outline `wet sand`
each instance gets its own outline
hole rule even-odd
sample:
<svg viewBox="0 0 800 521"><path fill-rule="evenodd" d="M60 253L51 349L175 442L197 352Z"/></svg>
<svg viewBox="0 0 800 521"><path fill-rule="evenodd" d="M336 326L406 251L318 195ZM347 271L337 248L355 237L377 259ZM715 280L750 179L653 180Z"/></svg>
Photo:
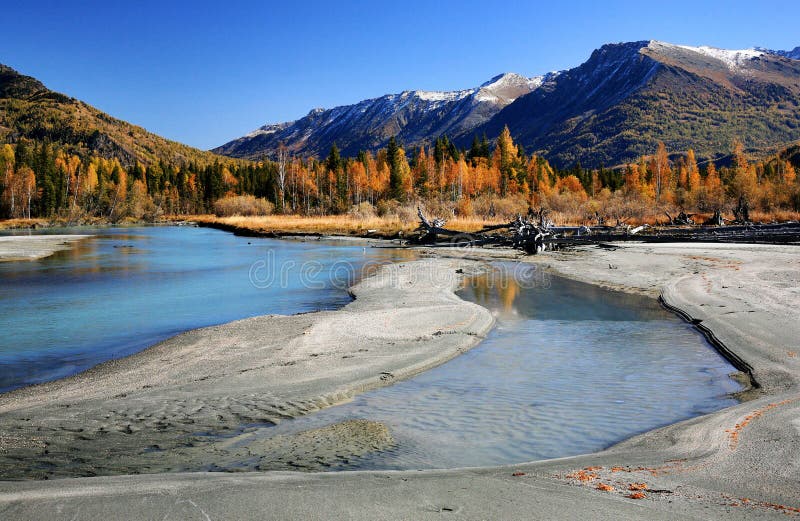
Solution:
<svg viewBox="0 0 800 521"><path fill-rule="evenodd" d="M454 293L462 276L455 271L476 269L477 263L457 259L418 261L388 265L350 289L356 300L339 310L295 315L257 317L183 333L127 358L110 361L74 377L24 388L0 396L0 475L7 479L47 479L61 477L226 469L244 453L253 458L252 468L309 468L317 468L366 453L366 448L377 450L388 447L391 441L381 429L337 429L339 442L306 433L296 437L296 447L283 454L269 447L247 444L242 431L250 425L275 423L348 400L356 393L386 385L442 363L477 345L495 322L486 308L461 300ZM319 440L336 448L320 462L314 447ZM239 436L238 443L230 443L230 436Z"/></svg>
<svg viewBox="0 0 800 521"><path fill-rule="evenodd" d="M168 517L191 519L245 518L364 519L502 518L509 519L589 518L593 519L778 518L800 515L800 326L796 305L800 302L800 251L793 247L734 245L625 245L613 250L590 248L568 253L552 253L524 259L564 275L603 286L661 297L704 327L749 368L759 388L741 405L637 436L600 453L505 467L435 471L325 473L189 473L0 483L0 514L9 519L65 518ZM7 434L26 425L44 427L86 425L101 411L127 410L126 421L137 419L169 406L171 415L204 418L205 408L227 411L274 411L253 404L299 402L286 396L334 396L321 401L310 400L314 407L341 400L362 388L382 384L376 371L385 366L401 366L390 377L400 379L441 360L425 348L408 358L384 347L382 363L369 357L351 363L313 362L320 345L346 345L374 350L390 337L406 350L415 344L381 321L396 315L424 338L418 343L445 341L446 359L473 345L491 325L491 318L463 305L453 293L456 268L475 268L464 260L430 261L450 284L433 291L426 281L407 293L402 283L392 287L368 279L354 290L358 299L343 311L290 317L272 317L242 326L243 321L218 328L187 333L168 350L160 346L147 351L153 363L132 357L97 370L97 375L48 384L0 397L0 432ZM236 370L253 364L253 360L235 349L256 326L267 340L263 360L283 360L276 345L300 342L298 361L306 369L259 370L260 379L239 381L242 385L215 384L214 375L237 382ZM262 396L250 401L215 403L210 399L223 388L246 395L250 385L276 392L271 401ZM461 256L479 258L517 257L510 252L470 250ZM18 445L35 444L35 434L50 431L27 428ZM392 312L391 304L413 300L418 310L405 317L406 307ZM181 395L186 403L197 396L205 397L201 406L178 407ZM295 340L304 327L313 332L311 345ZM216 355L193 363L194 356L210 350ZM333 365L333 375L320 376L316 369ZM133 397L115 397L116 387L131 391ZM346 316L352 305L367 314ZM265 384L262 378L290 378ZM330 389L347 389L340 397Z"/></svg>
<svg viewBox="0 0 800 521"><path fill-rule="evenodd" d="M28 260L35 260L47 257L59 251L71 248L73 243L87 238L89 235L33 235L29 236L10 236L0 237L0 262Z"/></svg>

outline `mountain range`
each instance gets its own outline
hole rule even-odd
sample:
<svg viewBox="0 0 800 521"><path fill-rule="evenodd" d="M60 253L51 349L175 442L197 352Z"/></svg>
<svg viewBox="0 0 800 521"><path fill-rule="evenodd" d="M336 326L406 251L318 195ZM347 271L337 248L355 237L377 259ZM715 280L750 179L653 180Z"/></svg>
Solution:
<svg viewBox="0 0 800 521"><path fill-rule="evenodd" d="M14 142L21 138L58 143L106 157L117 157L125 165L163 160L175 163L193 162L203 167L221 159L219 154L233 158L254 159L273 157L281 143L296 155L325 157L335 142L345 156L384 147L391 136L397 136L409 152L415 146L430 145L439 135L446 135L461 148L469 148L474 136L495 138L505 126L528 153L537 152L562 169L578 162L587 167L620 165L652 152L661 140L672 153L693 148L700 159L714 159L728 152L733 139L740 139L751 154L766 155L800 141L800 47L787 51L762 49L734 50L676 45L654 40L603 45L578 67L531 78L512 73L501 74L475 88L448 92L406 91L331 109L315 109L297 121L267 125L211 151L203 151L164 138L109 115L77 99L50 90L39 81L0 64L0 142Z"/></svg>
<svg viewBox="0 0 800 521"><path fill-rule="evenodd" d="M253 159L273 156L281 144L298 155L324 157L335 142L345 155L380 148L394 135L408 148L428 144L444 133L463 148L468 147L475 136L495 137L507 125L514 139L529 152L538 152L557 166L566 167L579 162L585 166L618 165L652 152L662 140L672 152L694 148L700 158L712 158L728 150L733 139L741 139L750 152L766 152L800 139L800 47L788 52L763 49L734 50L676 45L658 41L641 41L606 45L594 51L586 62L569 70L528 78L512 73L500 75L477 88L448 92L406 91L327 110L315 109L297 121L268 125L212 150L223 155Z"/></svg>
<svg viewBox="0 0 800 521"><path fill-rule="evenodd" d="M252 159L273 155L282 142L292 152L304 155L325 156L335 142L344 155L354 156L361 150L372 150L386 146L390 137L395 136L403 143L412 144L427 142L441 135L455 137L464 135L490 120L503 108L518 98L533 91L551 78L552 74L529 78L511 72L497 76L476 88L450 92L406 91L331 109L314 109L297 121L263 126L245 136L214 149L219 154Z"/></svg>

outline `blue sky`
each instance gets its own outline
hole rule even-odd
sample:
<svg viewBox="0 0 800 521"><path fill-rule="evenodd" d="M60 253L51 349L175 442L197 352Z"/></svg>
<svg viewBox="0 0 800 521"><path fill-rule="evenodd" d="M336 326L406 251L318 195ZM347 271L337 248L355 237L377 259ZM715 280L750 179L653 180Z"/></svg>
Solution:
<svg viewBox="0 0 800 521"><path fill-rule="evenodd" d="M332 107L407 89L450 90L476 86L501 72L511 71L530 75L577 66L602 43L654 39L690 45L709 45L725 48L767 47L785 50L800 45L800 1L710 1L636 2L550 1L545 3L505 1L372 2L364 1L321 2L306 0L290 2L151 2L79 1L67 2L2 0L3 24L0 62L43 81L47 86L83 100L111 114L169 138L202 148L212 148L266 123L297 119L315 107Z"/></svg>

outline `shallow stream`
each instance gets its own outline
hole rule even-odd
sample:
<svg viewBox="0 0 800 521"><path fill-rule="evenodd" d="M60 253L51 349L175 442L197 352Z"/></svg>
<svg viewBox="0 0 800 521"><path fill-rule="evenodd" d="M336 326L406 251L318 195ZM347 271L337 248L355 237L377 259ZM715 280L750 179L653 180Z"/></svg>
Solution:
<svg viewBox="0 0 800 521"><path fill-rule="evenodd" d="M493 264L494 270L466 281L460 297L490 308L498 323L487 339L467 353L411 379L356 396L353 401L258 431L263 435L288 434L354 419L367 419L387 425L397 444L393 449L355 459L345 458L330 470L448 468L508 464L594 452L641 432L737 404L730 394L742 388L728 376L736 370L712 348L696 329L659 305L654 299L610 291L538 271L535 265Z"/></svg>
<svg viewBox="0 0 800 521"><path fill-rule="evenodd" d="M353 419L368 419L387 425L395 442L393 449L358 458L342 457L330 470L439 468L496 465L594 452L643 431L730 406L739 387L728 375L735 371L693 327L659 306L653 299L609 291L543 273L531 265L498 263L484 273L467 280L459 295L492 310L498 325L479 346L449 362L406 381L359 395L351 402L273 426L245 426L261 438L294 433ZM337 308L351 301L346 288L374 265L417 257L413 251L365 247L361 244L284 241L238 237L211 229L184 227L72 229L94 235L72 249L38 261L0 263L0 391L70 375L101 362L135 352L181 331L261 314L286 314Z"/></svg>

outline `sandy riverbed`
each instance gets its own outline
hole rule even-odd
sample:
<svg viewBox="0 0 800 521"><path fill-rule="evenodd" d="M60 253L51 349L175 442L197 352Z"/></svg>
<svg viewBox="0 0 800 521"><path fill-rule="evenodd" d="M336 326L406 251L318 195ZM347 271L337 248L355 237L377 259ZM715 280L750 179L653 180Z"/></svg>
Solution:
<svg viewBox="0 0 800 521"><path fill-rule="evenodd" d="M44 258L49 256L59 251L71 248L75 242L82 240L88 237L87 235L35 235L25 236L22 235L18 236L10 236L0 237L0 262L10 261L33 260Z"/></svg>
<svg viewBox="0 0 800 521"><path fill-rule="evenodd" d="M390 447L393 441L379 425L345 424L332 431L323 429L283 441L281 447L251 439L236 432L245 425L274 423L350 399L355 393L392 383L439 364L478 344L494 323L487 309L460 299L454 293L461 276L455 271L475 269L477 263L458 259L428 260L388 265L350 290L357 299L340 310L296 315L257 317L183 333L130 357L105 363L77 376L0 395L0 474L9 480L230 468L230 462L251 459L250 469L319 469L343 459ZM205 433L235 436L222 441Z"/></svg>
<svg viewBox="0 0 800 521"><path fill-rule="evenodd" d="M565 275L604 286L659 296L700 322L750 367L760 387L753 399L731 408L641 435L596 454L506 467L418 472L168 474L0 483L0 513L8 519L151 517L191 519L297 518L424 519L440 517L526 519L537 518L646 519L707 518L745 519L800 515L800 327L796 307L800 299L800 251L792 247L697 245L628 245L612 250L595 248L569 253L553 253L526 259ZM474 264L458 259L428 261L428 276L404 278L415 262L399 268L393 284L370 278L354 289L358 299L341 311L297 316L258 318L185 334L128 359L107 364L81 377L18 391L0 398L0 427L7 450L0 457L26 466L32 458L45 458L43 443L55 443L69 455L72 447L105 447L103 437L156 436L165 419L182 432L180 417L200 422L203 426L296 414L342 400L361 389L386 384L386 379L406 377L474 345L491 325L491 317L453 295L457 268L475 269ZM472 250L463 256L480 258L512 256L516 254ZM130 461L109 451L104 454L121 469ZM354 431L381 433L380 425L356 426ZM332 433L320 433L324 439L337 439ZM292 345L291 355L279 347Z"/></svg>

